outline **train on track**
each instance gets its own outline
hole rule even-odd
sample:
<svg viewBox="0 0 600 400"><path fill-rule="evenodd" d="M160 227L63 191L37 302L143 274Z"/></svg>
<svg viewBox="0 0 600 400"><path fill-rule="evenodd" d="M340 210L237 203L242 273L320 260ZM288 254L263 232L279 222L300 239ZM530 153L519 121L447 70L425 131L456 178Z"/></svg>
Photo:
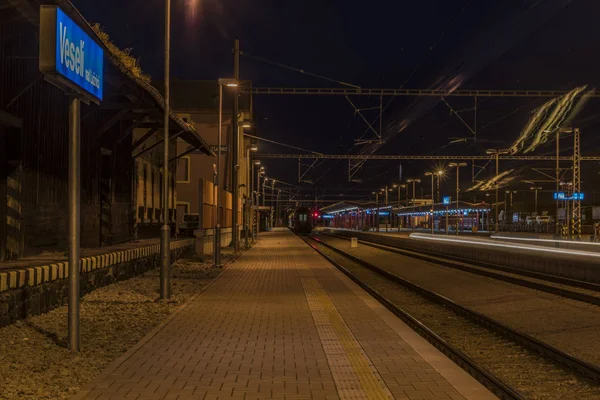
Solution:
<svg viewBox="0 0 600 400"><path fill-rule="evenodd" d="M291 229L295 234L300 235L307 235L311 233L313 226L313 217L312 213L310 209L306 207L298 207L294 212L292 220L292 224Z"/></svg>

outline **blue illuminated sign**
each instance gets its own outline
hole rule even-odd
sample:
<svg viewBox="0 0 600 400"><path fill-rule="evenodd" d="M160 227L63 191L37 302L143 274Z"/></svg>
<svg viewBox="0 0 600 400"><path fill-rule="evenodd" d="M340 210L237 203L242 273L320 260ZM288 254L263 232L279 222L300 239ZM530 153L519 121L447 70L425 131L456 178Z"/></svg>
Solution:
<svg viewBox="0 0 600 400"><path fill-rule="evenodd" d="M584 193L576 192L571 196L567 196L565 192L555 192L554 195L554 199L557 200L584 200Z"/></svg>
<svg viewBox="0 0 600 400"><path fill-rule="evenodd" d="M334 219L334 216L333 215L329 215L325 214L321 217L324 219Z"/></svg>
<svg viewBox="0 0 600 400"><path fill-rule="evenodd" d="M79 92L93 99L103 100L103 78L104 50L58 7L50 6L42 6L41 11L40 56L40 71L54 77L57 84Z"/></svg>
<svg viewBox="0 0 600 400"><path fill-rule="evenodd" d="M443 199L443 204L450 204L451 202L451 197L449 196L444 196Z"/></svg>
<svg viewBox="0 0 600 400"><path fill-rule="evenodd" d="M390 214L390 212L386 211L379 211L379 216L389 216ZM377 212L376 210L368 210L367 209L366 214L370 215L373 214L373 215L378 213Z"/></svg>

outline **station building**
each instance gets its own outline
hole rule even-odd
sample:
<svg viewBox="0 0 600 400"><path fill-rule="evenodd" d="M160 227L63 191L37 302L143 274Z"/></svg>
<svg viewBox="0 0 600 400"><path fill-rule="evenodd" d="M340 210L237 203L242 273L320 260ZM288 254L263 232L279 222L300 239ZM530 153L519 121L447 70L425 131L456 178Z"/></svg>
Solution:
<svg viewBox="0 0 600 400"><path fill-rule="evenodd" d="M59 89L46 81L39 69L39 2L31 0L15 0L0 8L0 151L0 260L9 260L47 252L65 252L67 244L68 114L69 98ZM81 105L81 246L85 248L105 246L141 237L158 237L160 223L165 216L161 215L161 190L164 99L146 78L128 68L117 49L99 36L68 0L57 0L51 3L57 5L104 49L104 100L99 104ZM176 168L178 138L202 154L215 155L195 128L171 111L170 118L171 152L170 172ZM168 221L175 227L176 184L175 175L169 172L171 184Z"/></svg>

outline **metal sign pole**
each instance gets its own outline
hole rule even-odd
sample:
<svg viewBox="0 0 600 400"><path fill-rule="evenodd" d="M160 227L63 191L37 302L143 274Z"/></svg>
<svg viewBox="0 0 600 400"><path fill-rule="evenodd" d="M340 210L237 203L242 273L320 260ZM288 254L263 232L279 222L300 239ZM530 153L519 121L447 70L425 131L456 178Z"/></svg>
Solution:
<svg viewBox="0 0 600 400"><path fill-rule="evenodd" d="M69 109L69 162L68 185L68 227L69 225L68 262L69 275L68 284L68 334L69 350L76 352L80 352L80 234L80 100L76 97L72 97Z"/></svg>

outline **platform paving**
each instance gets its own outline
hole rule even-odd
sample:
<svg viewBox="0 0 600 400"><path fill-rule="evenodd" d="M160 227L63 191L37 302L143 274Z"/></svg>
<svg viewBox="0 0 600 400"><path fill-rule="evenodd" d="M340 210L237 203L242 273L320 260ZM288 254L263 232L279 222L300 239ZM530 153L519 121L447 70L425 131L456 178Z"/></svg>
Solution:
<svg viewBox="0 0 600 400"><path fill-rule="evenodd" d="M289 231L281 230L263 234L257 244L229 266L213 284L109 367L77 395L76 399L330 399L494 399L493 395L408 327Z"/></svg>

